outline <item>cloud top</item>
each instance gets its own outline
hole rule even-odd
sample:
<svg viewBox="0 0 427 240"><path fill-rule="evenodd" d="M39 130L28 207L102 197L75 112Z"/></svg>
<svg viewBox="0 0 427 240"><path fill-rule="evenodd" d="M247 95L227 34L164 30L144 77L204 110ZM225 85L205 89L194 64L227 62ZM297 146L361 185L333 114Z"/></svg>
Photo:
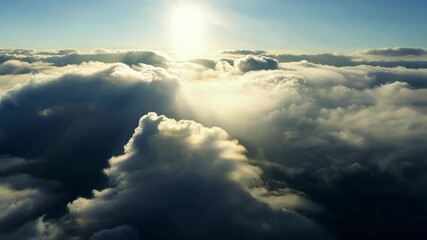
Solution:
<svg viewBox="0 0 427 240"><path fill-rule="evenodd" d="M236 60L235 62L235 66L237 66L239 70L245 73L245 72L263 70L273 70L278 69L279 64L277 60L269 57L261 56L256 56L250 55Z"/></svg>
<svg viewBox="0 0 427 240"><path fill-rule="evenodd" d="M360 52L363 54L377 56L392 57L413 56L422 56L427 55L427 50L422 48L418 48L400 47L397 47L393 48L386 48L372 49L368 49Z"/></svg>
<svg viewBox="0 0 427 240"><path fill-rule="evenodd" d="M88 52L69 50L40 51L21 49L1 49L0 54L0 193L0 239L7 239L165 239L330 239L368 239L372 238L391 239L426 239L427 165L427 68L422 55L388 56L330 54L280 54L252 51L222 54L188 61L177 60L156 51L118 51L99 49Z"/></svg>

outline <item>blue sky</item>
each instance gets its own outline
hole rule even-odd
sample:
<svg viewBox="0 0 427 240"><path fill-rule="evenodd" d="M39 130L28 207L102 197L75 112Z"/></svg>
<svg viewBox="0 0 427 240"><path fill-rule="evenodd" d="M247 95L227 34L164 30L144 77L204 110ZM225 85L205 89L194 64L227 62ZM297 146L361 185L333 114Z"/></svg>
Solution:
<svg viewBox="0 0 427 240"><path fill-rule="evenodd" d="M0 47L11 47L45 49L58 48L78 48L82 49L101 48L123 49L132 48L153 48L166 50L170 48L170 31L168 19L172 8L179 2L192 5L200 5L204 13L212 15L221 23L215 22L206 25L207 31L206 41L208 41L210 50L229 48L246 48L308 51L312 52L327 51L351 51L367 48L400 46L427 47L427 29L424 24L427 20L427 1L413 0L402 1L370 0L349 1L335 0L265 0L261 1L249 0L242 1L232 0L200 1L130 0L125 1L111 0L76 0L72 1L58 0L0 0Z"/></svg>

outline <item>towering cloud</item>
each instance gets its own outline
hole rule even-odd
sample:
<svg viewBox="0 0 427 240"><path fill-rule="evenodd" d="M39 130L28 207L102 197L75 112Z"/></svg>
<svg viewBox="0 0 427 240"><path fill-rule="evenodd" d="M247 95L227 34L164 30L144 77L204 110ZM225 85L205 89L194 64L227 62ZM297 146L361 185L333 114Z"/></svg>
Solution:
<svg viewBox="0 0 427 240"><path fill-rule="evenodd" d="M297 215L282 210L274 211L251 196L250 188L260 184L260 169L249 164L244 154L245 149L219 128L205 128L201 125L191 121L177 121L151 113L142 118L133 136L125 147L124 154L110 159L110 166L105 171L113 186L100 191L94 191L93 198L79 198L69 205L70 214L68 218L75 225L70 228L85 237L100 229L128 224L138 229L142 238L157 239L185 239L189 237L208 239L244 237L246 239L279 239L292 236L299 238L315 237L322 238L322 233L313 223Z"/></svg>

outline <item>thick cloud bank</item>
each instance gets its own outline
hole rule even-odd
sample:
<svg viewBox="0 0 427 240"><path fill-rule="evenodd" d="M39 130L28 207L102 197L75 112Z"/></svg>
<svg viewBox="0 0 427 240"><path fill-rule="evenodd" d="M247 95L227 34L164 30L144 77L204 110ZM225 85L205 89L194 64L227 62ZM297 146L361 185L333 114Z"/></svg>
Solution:
<svg viewBox="0 0 427 240"><path fill-rule="evenodd" d="M415 48L365 49L352 56L335 54L293 54L246 50L227 50L209 58L180 61L163 53L151 51L112 51L101 49L85 52L71 49L43 51L20 49L0 49L0 239L285 239L427 239L427 209L427 67L425 55Z"/></svg>
<svg viewBox="0 0 427 240"><path fill-rule="evenodd" d="M391 57L412 56L418 56L427 55L427 51L426 49L418 48L399 47L397 47L399 48L388 48L374 49L370 49L362 51L363 54L372 55L386 56Z"/></svg>

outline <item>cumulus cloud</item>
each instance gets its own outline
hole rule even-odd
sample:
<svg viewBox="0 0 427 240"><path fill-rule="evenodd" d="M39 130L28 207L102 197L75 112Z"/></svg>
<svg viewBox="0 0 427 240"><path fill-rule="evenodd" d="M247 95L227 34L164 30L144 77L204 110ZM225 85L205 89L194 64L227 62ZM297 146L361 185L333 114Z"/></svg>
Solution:
<svg viewBox="0 0 427 240"><path fill-rule="evenodd" d="M327 210L320 214L331 228L340 225L338 232L347 238L351 236L358 237L356 229L366 228L370 225L376 226L369 233L388 237L387 228L402 225L400 234L393 232L396 238L403 238L406 233L415 231L421 240L424 235L419 224L411 226L410 222L416 221L418 213L425 214L422 205L427 196L424 191L417 187L407 195L406 200L417 206L416 211L407 205L400 205L399 215L402 220L389 222L385 227L383 220L369 218L369 209L377 204L367 204L363 197L367 194L376 201L388 201L390 204L381 209L379 215L391 214L393 204L399 204L399 200L386 197L397 193L387 186L403 188L421 185L424 178L420 172L425 168L425 151L422 146L426 144L426 90L424 85L427 74L424 69L389 68L368 66L342 67L326 66L305 62L280 64L280 70L268 71L253 71L241 76L237 75L219 83L206 82L204 86L194 86L196 92L201 94L192 96L191 105L198 110L193 118L201 122L216 126L221 126L245 145L250 156L268 161L268 163L258 163L264 170L266 178L275 190L290 188L297 189L314 198L319 197ZM343 202L351 202L359 210L347 212L341 212L345 205L335 206L334 195L341 196ZM383 192L374 192L378 185L370 186L370 181L387 181ZM363 196L348 193L346 189L356 187L363 188ZM300 179L308 179L318 182L314 185L305 183ZM350 219L346 226L354 226L347 229L340 222ZM365 177L371 180L351 185ZM291 202L292 196L288 194L288 199L281 200ZM407 174L414 171L418 173L412 176ZM205 112L206 106L214 106Z"/></svg>
<svg viewBox="0 0 427 240"><path fill-rule="evenodd" d="M126 224L136 227L143 238L156 239L170 238L183 239L190 237L208 239L233 239L238 236L247 239L280 239L287 236L306 238L315 236L319 238L326 237L318 227L303 217L284 211L274 211L251 196L250 188L260 183L260 169L249 164L248 160L244 155L245 150L237 141L230 138L227 133L218 128L206 128L192 121L177 121L151 113L142 118L132 137L124 148L124 154L109 159L110 166L104 170L113 186L100 191L94 191L92 198L78 198L68 206L70 214L67 218L75 225L70 228L84 236L102 228ZM193 226L188 228L182 226Z"/></svg>
<svg viewBox="0 0 427 240"><path fill-rule="evenodd" d="M408 235L415 239L425 239L427 189L425 185L427 166L426 162L427 108L427 69L422 55L390 56L321 54L299 55L245 52L223 54L214 59L197 59L190 61L177 61L156 52L95 50L90 53L2 49L0 53L1 66L8 66L0 79L0 187L7 197L1 198L0 239L60 239L72 236L88 239L122 236L155 239L187 238L197 236L216 238L270 239L299 236L307 238L325 236L322 227L339 239L406 239Z"/></svg>
<svg viewBox="0 0 427 240"><path fill-rule="evenodd" d="M237 66L240 71L245 72L261 70L273 70L278 68L278 61L272 58L261 56L261 57L249 55L249 56L244 57L236 60L235 62L235 66Z"/></svg>
<svg viewBox="0 0 427 240"><path fill-rule="evenodd" d="M0 235L15 232L16 229L38 217L44 214L61 199L60 185L58 182L35 178L29 175L24 173L26 168L34 166L27 160L18 158L4 157L6 156L0 158L1 165L0 170L0 225Z"/></svg>
<svg viewBox="0 0 427 240"><path fill-rule="evenodd" d="M155 111L177 117L180 108L185 106L184 100L179 97L180 80L163 70L155 67L141 71L136 71L123 64L111 64L89 70L87 69L58 76L36 77L26 84L9 91L2 98L0 102L0 154L15 156L28 159L32 166L22 168L18 173L26 174L38 179L53 180L61 182L65 196L59 203L49 205L44 208L38 207L37 212L44 211L59 214L64 211L66 204L78 196L89 194L92 189L103 184L105 178L102 173L102 169L107 165L106 159L119 152L133 132L134 126L140 116L149 111ZM38 187L30 196L38 197ZM18 221L8 221L9 224L19 224L23 217ZM5 160L0 159L0 164L5 164ZM49 196L45 193L39 193L43 196Z"/></svg>
<svg viewBox="0 0 427 240"><path fill-rule="evenodd" d="M10 60L0 64L0 75L17 75L30 73L34 71L39 71L48 68L50 64L48 64L41 62L28 63L17 60Z"/></svg>

